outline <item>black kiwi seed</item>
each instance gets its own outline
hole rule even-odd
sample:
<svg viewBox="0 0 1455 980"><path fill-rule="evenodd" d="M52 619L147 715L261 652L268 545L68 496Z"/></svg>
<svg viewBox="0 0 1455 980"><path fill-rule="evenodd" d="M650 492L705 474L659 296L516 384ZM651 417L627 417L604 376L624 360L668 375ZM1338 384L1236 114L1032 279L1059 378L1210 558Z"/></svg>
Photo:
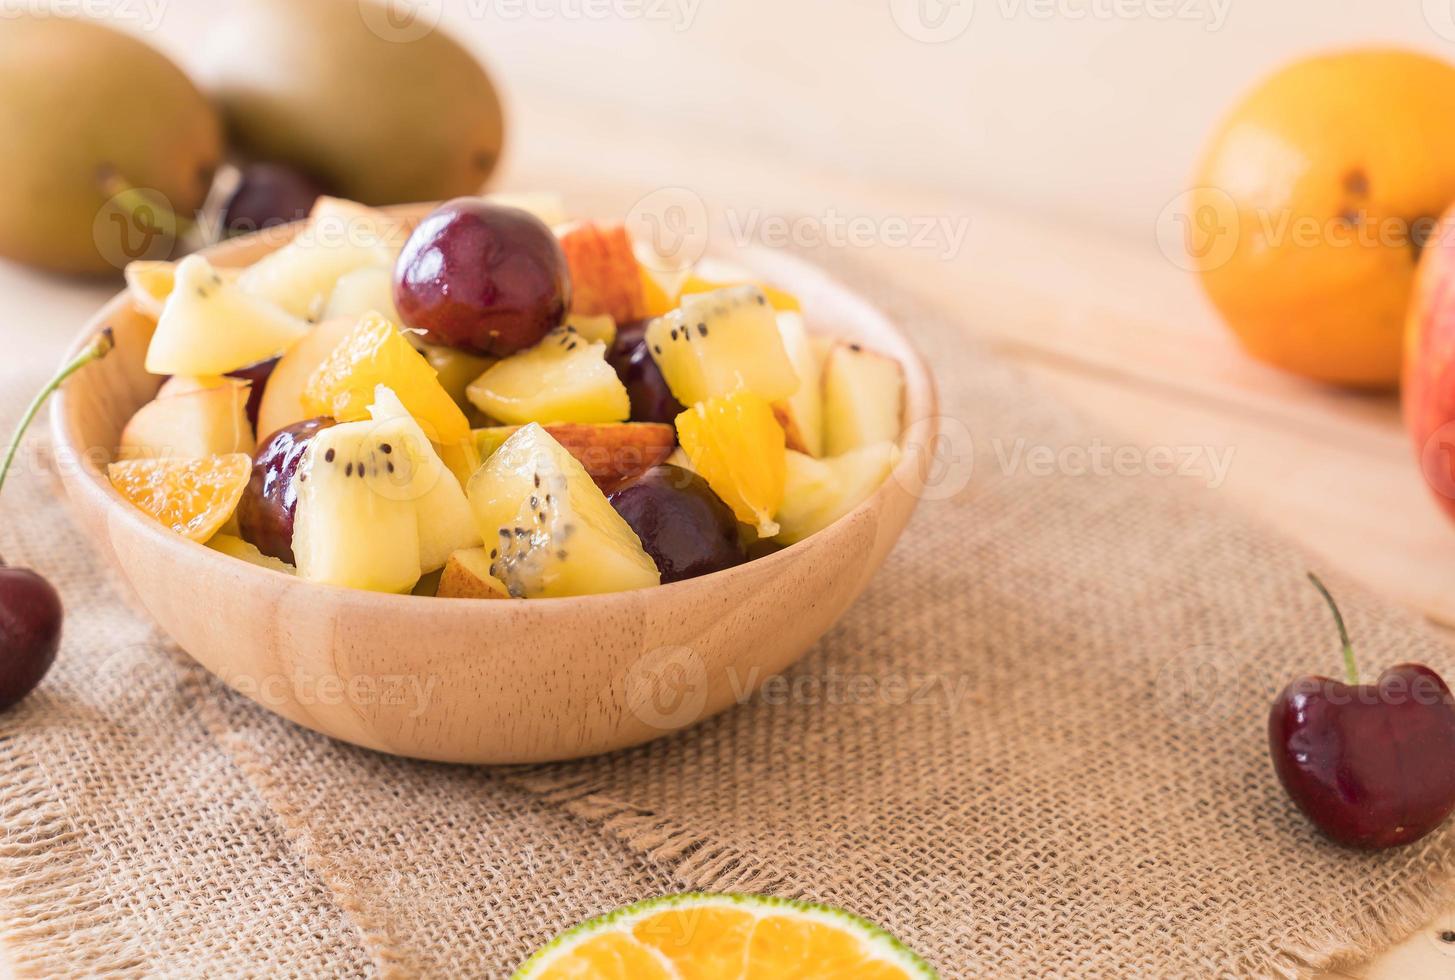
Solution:
<svg viewBox="0 0 1455 980"><path fill-rule="evenodd" d="M763 294L756 295L756 302L760 305L766 305L766 298Z"/></svg>
<svg viewBox="0 0 1455 980"><path fill-rule="evenodd" d="M386 463L387 470L389 473L393 473L396 470L394 465L391 461Z"/></svg>
<svg viewBox="0 0 1455 980"><path fill-rule="evenodd" d="M331 448L326 451L325 457L325 461L331 463L335 460L335 450Z"/></svg>
<svg viewBox="0 0 1455 980"><path fill-rule="evenodd" d="M678 339L678 332L676 328L673 328L670 332L670 338L674 341Z"/></svg>
<svg viewBox="0 0 1455 980"><path fill-rule="evenodd" d="M353 463L351 462L346 465L346 477L352 476L353 470Z"/></svg>
<svg viewBox="0 0 1455 980"><path fill-rule="evenodd" d="M848 348L853 352L857 353L863 350L862 346L856 343L851 343Z"/></svg>
<svg viewBox="0 0 1455 980"><path fill-rule="evenodd" d="M705 337L708 335L708 326L704 323L699 323L697 326L698 331L700 336Z"/></svg>
<svg viewBox="0 0 1455 980"><path fill-rule="evenodd" d="M498 549L491 549L490 554L490 558L493 560L498 557Z"/></svg>
<svg viewBox="0 0 1455 980"><path fill-rule="evenodd" d="M514 530L515 536L520 537L526 536L528 532L525 528L517 526Z"/></svg>
<svg viewBox="0 0 1455 980"><path fill-rule="evenodd" d="M539 488L541 484L541 480L539 475L537 472L533 477L534 487Z"/></svg>
<svg viewBox="0 0 1455 980"><path fill-rule="evenodd" d="M529 497L529 505L533 510L538 508L539 502L537 496L533 495Z"/></svg>
<svg viewBox="0 0 1455 980"><path fill-rule="evenodd" d="M564 549L559 549L556 553L559 560L564 561L567 559L568 555L567 551Z"/></svg>
<svg viewBox="0 0 1455 980"><path fill-rule="evenodd" d="M392 446L387 443L382 443L380 446L380 451L386 454L392 453Z"/></svg>
<svg viewBox="0 0 1455 980"><path fill-rule="evenodd" d="M511 529L503 527L498 530L498 532L501 537L505 538L509 538L511 535Z"/></svg>
<svg viewBox="0 0 1455 980"><path fill-rule="evenodd" d="M658 355L662 355L662 348L658 345L654 345L653 348L654 352Z"/></svg>
<svg viewBox="0 0 1455 980"><path fill-rule="evenodd" d="M357 469L357 474L359 478L363 479L365 476L365 471L364 467L361 463Z"/></svg>

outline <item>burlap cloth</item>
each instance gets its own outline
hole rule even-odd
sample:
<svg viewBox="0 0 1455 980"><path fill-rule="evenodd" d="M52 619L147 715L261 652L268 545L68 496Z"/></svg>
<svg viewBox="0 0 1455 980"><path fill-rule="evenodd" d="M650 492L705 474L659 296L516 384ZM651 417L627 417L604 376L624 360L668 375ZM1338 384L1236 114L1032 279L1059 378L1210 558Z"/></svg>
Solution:
<svg viewBox="0 0 1455 980"><path fill-rule="evenodd" d="M879 920L951 976L1179 976L1293 974L1380 949L1427 921L1450 896L1455 840L1448 831L1384 855L1351 854L1323 841L1287 802L1270 769L1263 725L1271 695L1294 672L1338 669L1329 615L1303 577L1309 559L1187 480L1108 475L1067 455L1051 476L1015 452L1114 443L966 341L962 327L916 310L891 287L864 286L908 328L936 367L948 420L973 439L973 474L962 493L927 502L867 594L786 681L722 717L637 750L575 764L505 771L421 764L347 747L283 722L216 684L128 609L67 520L45 468L26 464L5 496L0 547L9 562L35 566L56 581L69 608L63 652L44 687L0 725L0 934L22 974L501 976L561 928L624 902L682 889L747 890L822 899ZM1446 646L1409 617L1335 581L1366 666L1416 658L1455 674ZM33 368L3 375L4 426L40 373Z"/></svg>

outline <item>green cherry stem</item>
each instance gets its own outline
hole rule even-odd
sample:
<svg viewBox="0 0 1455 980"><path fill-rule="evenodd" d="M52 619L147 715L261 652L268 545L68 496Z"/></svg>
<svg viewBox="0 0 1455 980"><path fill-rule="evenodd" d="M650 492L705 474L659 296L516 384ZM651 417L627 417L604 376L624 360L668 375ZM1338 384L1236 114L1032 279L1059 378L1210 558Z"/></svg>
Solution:
<svg viewBox="0 0 1455 980"><path fill-rule="evenodd" d="M61 369L40 391L30 403L17 425L3 462L0 466L0 489L2 489L26 431L46 399L70 377L84 366L105 356L114 348L114 338L111 328L107 327L95 336L90 343Z"/></svg>
<svg viewBox="0 0 1455 980"><path fill-rule="evenodd" d="M1350 640L1341 612L1329 591L1318 577L1313 572L1308 572L1308 578L1322 595L1332 612L1341 640L1347 682L1352 686L1357 686L1360 681L1355 658Z"/></svg>

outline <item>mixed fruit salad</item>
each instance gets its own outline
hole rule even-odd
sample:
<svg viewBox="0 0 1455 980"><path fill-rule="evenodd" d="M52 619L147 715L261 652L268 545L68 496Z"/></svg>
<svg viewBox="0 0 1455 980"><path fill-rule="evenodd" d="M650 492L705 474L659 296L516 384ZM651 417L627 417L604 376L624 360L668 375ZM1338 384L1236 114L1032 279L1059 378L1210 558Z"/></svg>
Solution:
<svg viewBox="0 0 1455 980"><path fill-rule="evenodd" d="M569 220L553 195L496 196L448 201L410 230L385 213L326 197L292 241L245 269L214 267L205 256L132 264L125 273L135 307L156 321L144 364L164 380L156 396L127 422L107 475L121 496L172 530L226 554L314 582L385 592L483 598L571 596L639 588L719 571L801 540L841 518L876 490L897 462L904 382L898 361L855 344L807 332L797 299L711 261L669 271L619 224Z"/></svg>

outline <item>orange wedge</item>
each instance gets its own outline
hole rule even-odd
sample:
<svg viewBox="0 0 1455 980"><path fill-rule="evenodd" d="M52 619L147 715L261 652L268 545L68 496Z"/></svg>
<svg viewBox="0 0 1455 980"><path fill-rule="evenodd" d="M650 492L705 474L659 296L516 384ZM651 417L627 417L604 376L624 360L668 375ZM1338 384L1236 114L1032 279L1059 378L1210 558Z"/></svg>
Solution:
<svg viewBox="0 0 1455 980"><path fill-rule="evenodd" d="M141 511L182 536L204 543L230 520L251 475L252 458L244 452L190 459L142 459L113 463L108 466L108 478L117 491Z"/></svg>
<svg viewBox="0 0 1455 980"><path fill-rule="evenodd" d="M626 907L578 926L536 953L515 974L516 980L799 980L810 977L826 980L924 980L938 976L929 965L880 928L852 914L826 906L761 896L688 894L662 898Z"/></svg>
<svg viewBox="0 0 1455 980"><path fill-rule="evenodd" d="M342 422L367 420L378 384L391 388L433 442L451 445L471 440L468 419L439 382L437 372L388 319L374 312L364 316L313 372L301 396L305 417L328 415Z"/></svg>
<svg viewBox="0 0 1455 980"><path fill-rule="evenodd" d="M761 537L777 535L779 526L772 520L784 499L786 476L786 437L769 402L761 397L741 390L695 404L675 418L680 444L695 470L733 511L739 521L756 527Z"/></svg>

